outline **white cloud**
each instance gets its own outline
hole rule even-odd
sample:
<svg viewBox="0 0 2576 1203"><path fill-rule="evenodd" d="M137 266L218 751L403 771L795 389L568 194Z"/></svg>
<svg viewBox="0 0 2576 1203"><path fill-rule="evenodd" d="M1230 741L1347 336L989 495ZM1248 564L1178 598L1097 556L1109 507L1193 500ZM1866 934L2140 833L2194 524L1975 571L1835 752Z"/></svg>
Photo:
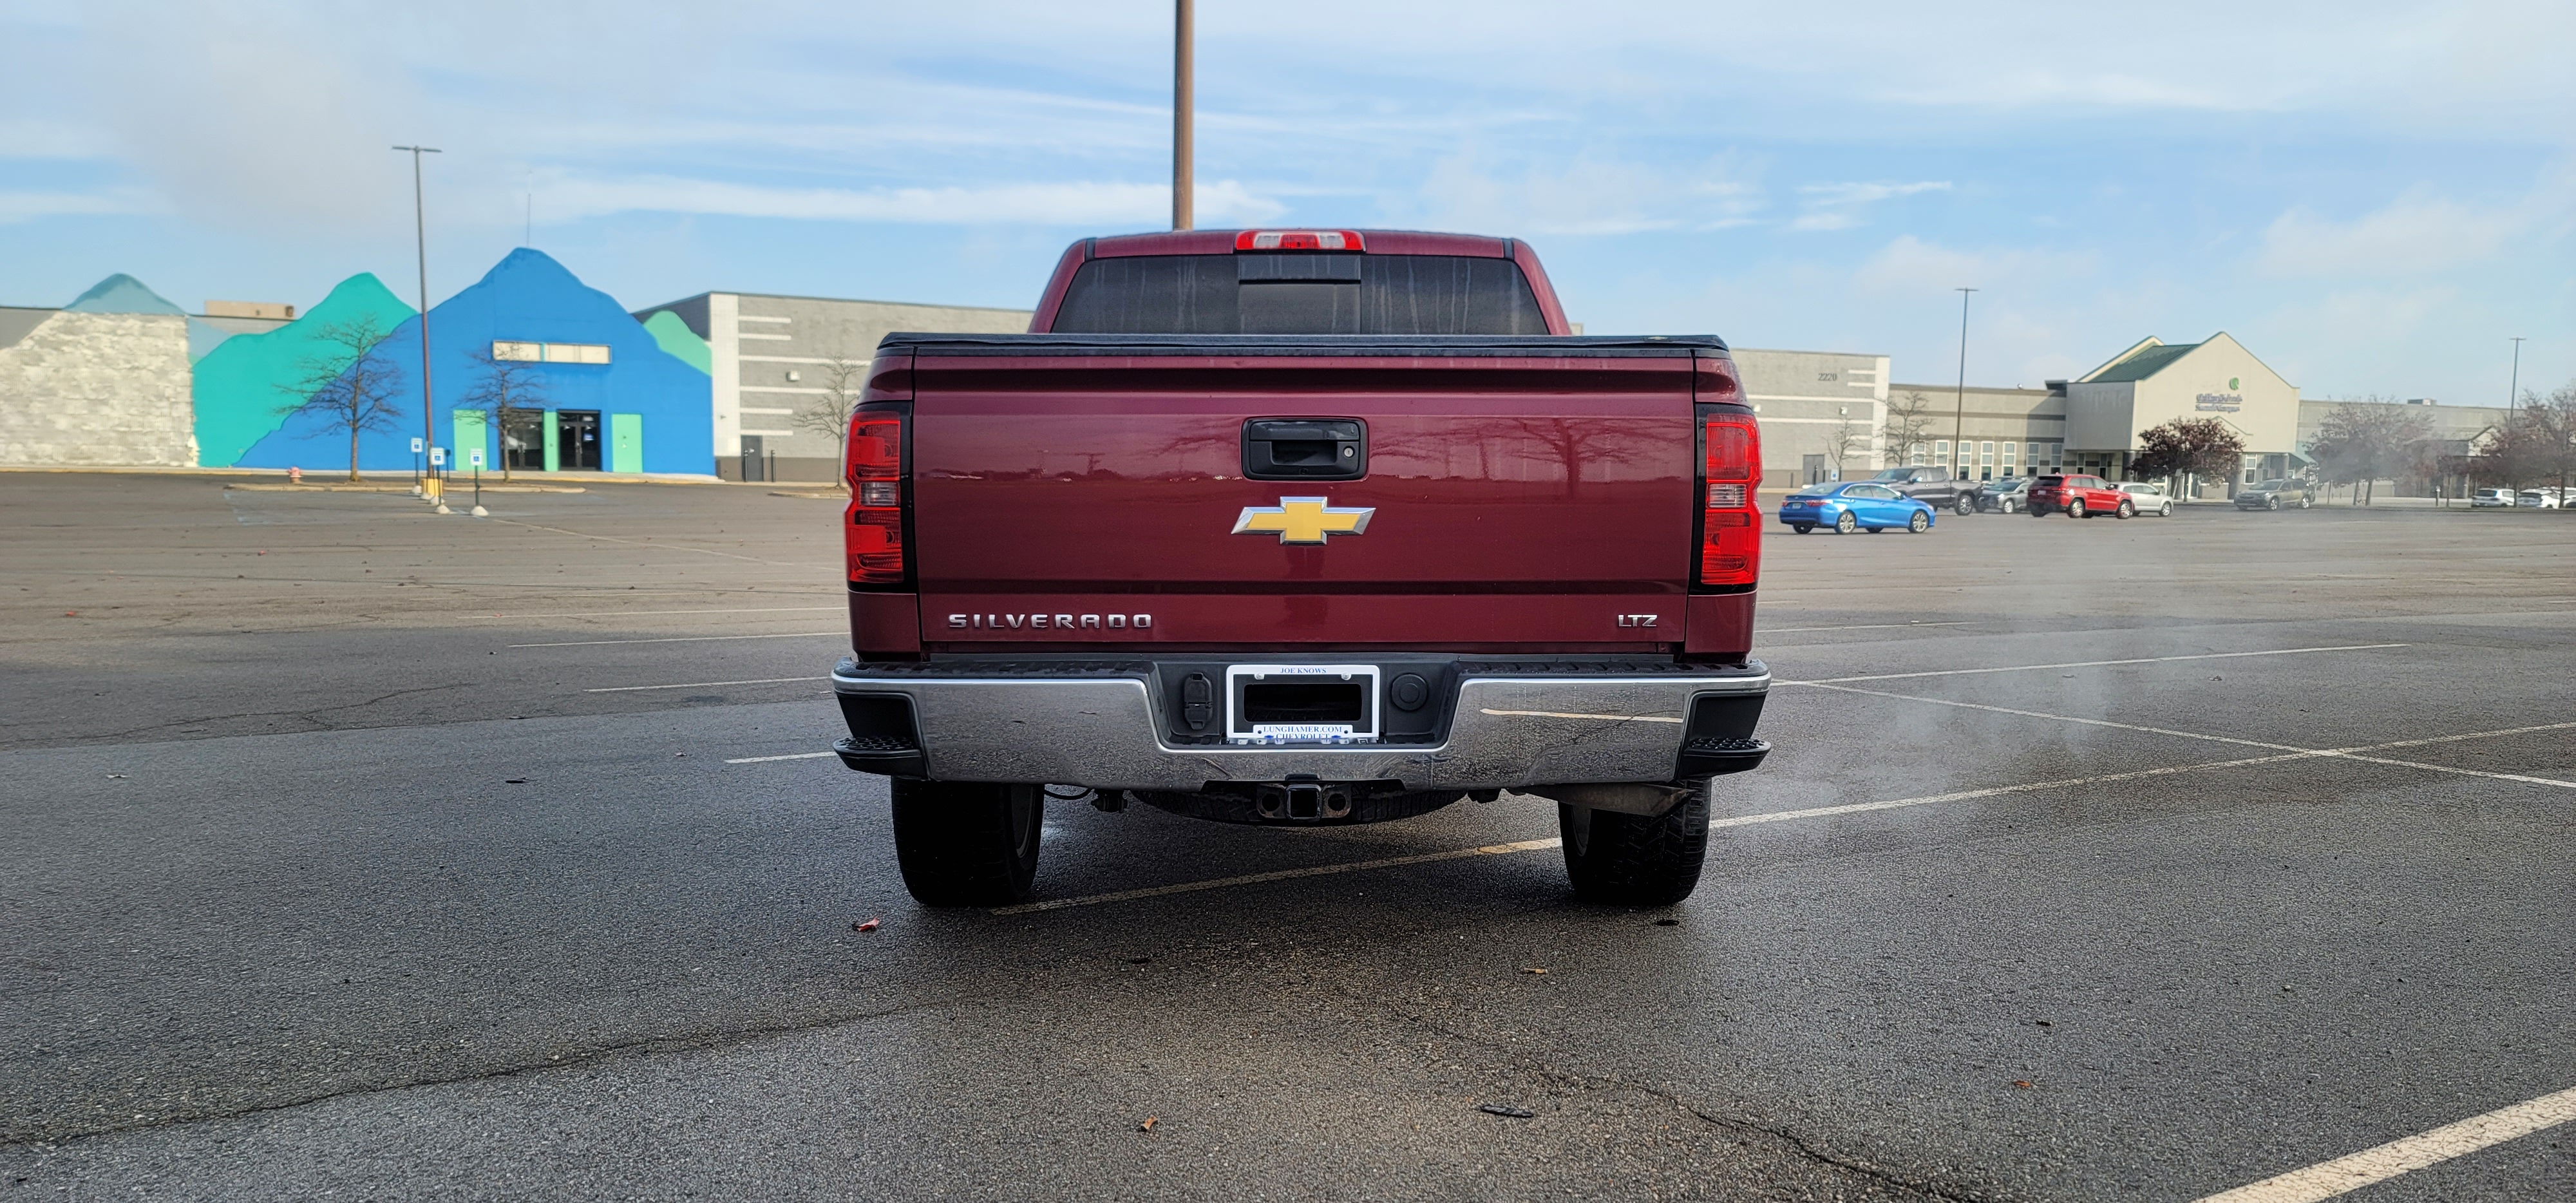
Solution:
<svg viewBox="0 0 2576 1203"><path fill-rule="evenodd" d="M2257 264L2269 275L2288 277L2336 277L2414 275L2448 270L2495 256L2514 237L2531 229L2537 216L2530 204L2501 209L2485 209L2433 196L2418 188L2377 210L2348 221L2336 221L2299 206L2283 213L2266 228Z"/></svg>
<svg viewBox="0 0 2576 1203"><path fill-rule="evenodd" d="M1787 226L1791 231L1822 232L1849 229L1862 224L1860 209L1883 201L1930 192L1948 191L1953 187L1950 181L1923 181L1910 183L1848 182L1806 185L1798 189L1806 202L1806 210Z"/></svg>
<svg viewBox="0 0 2576 1203"><path fill-rule="evenodd" d="M88 192L25 190L0 190L0 224L9 224L59 216L132 215L166 213L170 208L160 197L144 189L120 187Z"/></svg>
<svg viewBox="0 0 2576 1203"><path fill-rule="evenodd" d="M1672 230L1711 230L1749 224L1764 202L1761 188L1737 176L1741 170L1723 155L1692 170L1590 156L1579 157L1558 170L1525 165L1512 175L1489 168L1478 154L1463 151L1435 162L1420 188L1418 216L1442 227L1523 234L1612 235Z"/></svg>
<svg viewBox="0 0 2576 1203"><path fill-rule="evenodd" d="M1952 187L1951 181L1925 181L1899 184L1847 182L1801 186L1800 191L1818 205L1859 205L1932 191L1949 191Z"/></svg>
<svg viewBox="0 0 2576 1203"><path fill-rule="evenodd" d="M2095 274L2098 260L2093 254L2030 249L1965 251L1925 242L1909 234L1892 240L1858 269L1853 280L1863 292L1884 295L1918 292L1935 293L1961 287L2010 288L2029 297L2069 291Z"/></svg>
<svg viewBox="0 0 2576 1203"><path fill-rule="evenodd" d="M862 190L765 186L668 176L560 177L538 183L537 194L552 222L624 212L661 212L807 220L958 225L1114 226L1161 223L1170 213L1170 191L1166 185L1098 182L1033 183L964 187L926 187ZM1195 211L1211 218L1259 221L1285 213L1283 205L1255 194L1235 180L1201 181L1194 196Z"/></svg>
<svg viewBox="0 0 2576 1203"><path fill-rule="evenodd" d="M113 149L100 132L90 126L33 118L0 118L0 159L34 159L75 160L107 157Z"/></svg>

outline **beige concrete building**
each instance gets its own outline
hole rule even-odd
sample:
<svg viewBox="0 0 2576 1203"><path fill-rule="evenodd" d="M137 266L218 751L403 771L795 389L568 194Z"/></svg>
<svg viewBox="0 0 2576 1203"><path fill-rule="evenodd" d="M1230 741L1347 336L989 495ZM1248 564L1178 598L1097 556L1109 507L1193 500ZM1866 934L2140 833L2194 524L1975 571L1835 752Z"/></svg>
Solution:
<svg viewBox="0 0 2576 1203"><path fill-rule="evenodd" d="M2051 391L2064 390L2069 459L2080 459L2084 468L2118 479L2124 476L2143 431L2176 419L2217 418L2234 428L2246 444L2249 472L2276 476L2290 472L2299 443L2300 400L2297 387L2272 370L2230 336L2221 331L2198 343L2173 345L2148 337L2076 381L2051 383Z"/></svg>
<svg viewBox="0 0 2576 1203"><path fill-rule="evenodd" d="M1937 465L1974 480L1993 480L2055 470L2062 460L2065 443L2065 397L2051 390L1900 383L1891 388L1888 465Z"/></svg>
<svg viewBox="0 0 2576 1203"><path fill-rule="evenodd" d="M711 291L634 312L640 321L659 311L670 311L709 345L714 444L718 475L731 480L829 481L838 478L839 440L811 418L827 394L823 374L838 361L864 368L879 341L890 332L1025 333L1032 311Z"/></svg>
<svg viewBox="0 0 2576 1203"><path fill-rule="evenodd" d="M191 317L131 277L114 274L60 310L0 308L0 464L15 466L192 466L198 461L191 390Z"/></svg>
<svg viewBox="0 0 2576 1203"><path fill-rule="evenodd" d="M1870 475L1885 456L1881 428L1888 396L1889 356L1873 354L1734 348L1732 354L1748 401L1759 414L1764 462L1764 487L1778 489L1830 479L1851 479Z"/></svg>

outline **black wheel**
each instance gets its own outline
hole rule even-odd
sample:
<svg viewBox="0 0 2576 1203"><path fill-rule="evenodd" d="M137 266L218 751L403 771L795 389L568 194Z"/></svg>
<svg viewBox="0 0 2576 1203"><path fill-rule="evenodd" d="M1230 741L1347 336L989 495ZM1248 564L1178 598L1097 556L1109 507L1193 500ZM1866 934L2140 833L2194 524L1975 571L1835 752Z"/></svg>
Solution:
<svg viewBox="0 0 2576 1203"><path fill-rule="evenodd" d="M2302 496L2298 504L2300 509L2306 509L2311 507L2311 501L2307 496Z"/></svg>
<svg viewBox="0 0 2576 1203"><path fill-rule="evenodd" d="M1882 533L1885 528L1876 526L1866 527L1867 533L1873 534Z"/></svg>
<svg viewBox="0 0 2576 1203"><path fill-rule="evenodd" d="M2115 511L2115 517L2120 520L2127 520L2134 516L2135 510L2133 503L2124 499L2118 505Z"/></svg>
<svg viewBox="0 0 2576 1203"><path fill-rule="evenodd" d="M1924 511L1915 511L1910 517L1906 529L1913 534L1921 534L1928 530L1931 525L1930 515Z"/></svg>
<svg viewBox="0 0 2576 1203"><path fill-rule="evenodd" d="M1043 816L1044 791L1039 785L933 782L897 778L892 783L892 816L899 865L908 891L925 905L948 907L1007 905L1027 899L1037 865Z"/></svg>
<svg viewBox="0 0 2576 1203"><path fill-rule="evenodd" d="M1813 530L1815 524L1811 523L1791 523L1794 533L1801 535L1809 533Z"/></svg>
<svg viewBox="0 0 2576 1203"><path fill-rule="evenodd" d="M2281 507L2281 503L2277 495L2267 498L2265 508L2270 511L2278 511Z"/></svg>
<svg viewBox="0 0 2576 1203"><path fill-rule="evenodd" d="M1835 524L1835 528L1838 534L1846 535L1854 532L1858 526L1856 515L1848 510L1837 517Z"/></svg>
<svg viewBox="0 0 2576 1203"><path fill-rule="evenodd" d="M1686 793L1664 815L1651 817L1559 805L1560 825L1568 874L1575 894L1584 901L1614 905L1659 906L1677 903L1692 893L1701 874L1708 836L1709 792L1713 778L1691 783Z"/></svg>
<svg viewBox="0 0 2576 1203"><path fill-rule="evenodd" d="M2006 515L2010 515L2016 511L2016 504L2008 499L1999 504L2000 512Z"/></svg>
<svg viewBox="0 0 2576 1203"><path fill-rule="evenodd" d="M2070 501L2065 509L2069 517L2079 519L2088 517L2085 501L2079 498Z"/></svg>
<svg viewBox="0 0 2576 1203"><path fill-rule="evenodd" d="M2044 506L2034 505L2028 509L2028 513L2035 518L2044 518L2048 515L2048 511Z"/></svg>
<svg viewBox="0 0 2576 1203"><path fill-rule="evenodd" d="M1960 516L1967 516L1975 512L1975 504L1972 498L1966 495L1961 495L1954 503L1954 513Z"/></svg>

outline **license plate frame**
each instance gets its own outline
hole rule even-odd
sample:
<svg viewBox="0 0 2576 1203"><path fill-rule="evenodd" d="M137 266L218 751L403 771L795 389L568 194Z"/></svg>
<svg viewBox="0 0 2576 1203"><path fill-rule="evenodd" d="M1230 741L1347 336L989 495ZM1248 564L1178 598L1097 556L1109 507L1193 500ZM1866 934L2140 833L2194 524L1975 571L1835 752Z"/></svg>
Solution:
<svg viewBox="0 0 2576 1203"><path fill-rule="evenodd" d="M1332 745L1381 742L1383 736L1382 669L1372 664L1236 664L1227 666L1225 678L1224 734L1228 743L1261 746ZM1245 686L1255 684L1351 682L1359 687L1361 718L1353 723L1255 723L1245 713Z"/></svg>

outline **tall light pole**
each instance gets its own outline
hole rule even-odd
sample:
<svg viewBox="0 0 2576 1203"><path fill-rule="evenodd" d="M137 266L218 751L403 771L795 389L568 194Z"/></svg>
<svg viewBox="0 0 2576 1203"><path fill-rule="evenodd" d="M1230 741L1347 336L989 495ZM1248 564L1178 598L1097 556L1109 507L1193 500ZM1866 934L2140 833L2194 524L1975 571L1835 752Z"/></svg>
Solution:
<svg viewBox="0 0 2576 1203"><path fill-rule="evenodd" d="M1962 293L1962 317L1957 400L1954 415L1954 469L1957 478L1966 478L1968 474L1964 435L1964 369L1968 330L1968 310L1970 295L1979 289L1963 287L1955 290Z"/></svg>
<svg viewBox="0 0 2576 1203"><path fill-rule="evenodd" d="M2509 387L2507 410L2519 405L2518 372L2519 346L2526 338L2515 336L2510 339L2513 344L2513 362L2511 380Z"/></svg>
<svg viewBox="0 0 2576 1203"><path fill-rule="evenodd" d="M422 186L421 155L428 153L441 153L439 149L415 145L392 147L411 154L414 162L415 188L416 246L418 256L420 337L424 435L424 456L436 445L431 384L430 311L426 281L425 236L425 214ZM433 500L439 499L443 491L434 472L426 472L423 483L424 493Z"/></svg>
<svg viewBox="0 0 2576 1203"><path fill-rule="evenodd" d="M1175 20L1176 40L1175 57L1172 210L1172 228L1178 232L1193 229L1193 74L1194 0L1176 0Z"/></svg>

